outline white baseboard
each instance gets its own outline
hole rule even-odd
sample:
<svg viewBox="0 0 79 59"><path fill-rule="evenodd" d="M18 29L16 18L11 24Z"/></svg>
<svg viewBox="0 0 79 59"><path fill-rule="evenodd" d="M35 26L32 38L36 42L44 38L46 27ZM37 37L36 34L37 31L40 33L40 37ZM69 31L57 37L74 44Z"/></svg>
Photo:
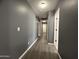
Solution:
<svg viewBox="0 0 79 59"><path fill-rule="evenodd" d="M6 57L4 58L10 58L10 56L8 55L0 55L0 58L4 57L2 58Z"/></svg>
<svg viewBox="0 0 79 59"><path fill-rule="evenodd" d="M30 49L36 42L38 39L36 39L27 49L18 59L22 59L24 56Z"/></svg>
<svg viewBox="0 0 79 59"><path fill-rule="evenodd" d="M62 59L59 53L58 51L58 53L59 59Z"/></svg>
<svg viewBox="0 0 79 59"><path fill-rule="evenodd" d="M54 43L48 43L48 45L54 45Z"/></svg>
<svg viewBox="0 0 79 59"><path fill-rule="evenodd" d="M58 51L57 52L57 53L59 57L59 59L62 59ZM48 45L54 45L54 43L48 43ZM55 48L56 48L56 47L55 46Z"/></svg>

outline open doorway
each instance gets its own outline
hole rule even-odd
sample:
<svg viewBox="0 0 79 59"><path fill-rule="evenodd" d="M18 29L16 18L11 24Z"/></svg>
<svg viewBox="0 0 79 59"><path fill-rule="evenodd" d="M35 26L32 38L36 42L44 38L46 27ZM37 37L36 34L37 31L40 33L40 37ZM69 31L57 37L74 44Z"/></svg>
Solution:
<svg viewBox="0 0 79 59"><path fill-rule="evenodd" d="M47 31L47 20L42 20L42 28L43 26L42 30L43 28L43 33L45 33L46 35Z"/></svg>
<svg viewBox="0 0 79 59"><path fill-rule="evenodd" d="M43 33L46 33L47 24L43 24Z"/></svg>

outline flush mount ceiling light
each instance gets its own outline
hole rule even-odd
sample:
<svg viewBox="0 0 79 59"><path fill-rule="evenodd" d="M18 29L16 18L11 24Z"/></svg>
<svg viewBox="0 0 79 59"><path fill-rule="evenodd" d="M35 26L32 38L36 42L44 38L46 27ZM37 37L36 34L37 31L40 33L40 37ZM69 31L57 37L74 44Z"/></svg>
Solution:
<svg viewBox="0 0 79 59"><path fill-rule="evenodd" d="M44 22L46 22L46 20L41 21Z"/></svg>
<svg viewBox="0 0 79 59"><path fill-rule="evenodd" d="M41 8L46 8L48 4L47 3L46 1L40 1L39 6Z"/></svg>

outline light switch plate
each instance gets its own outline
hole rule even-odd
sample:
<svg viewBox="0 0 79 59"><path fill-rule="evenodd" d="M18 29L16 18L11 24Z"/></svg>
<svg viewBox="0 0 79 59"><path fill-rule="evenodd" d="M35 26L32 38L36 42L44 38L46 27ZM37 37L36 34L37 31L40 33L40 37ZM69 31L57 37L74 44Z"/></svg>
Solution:
<svg viewBox="0 0 79 59"><path fill-rule="evenodd" d="M17 31L19 32L20 31L20 27L17 27Z"/></svg>

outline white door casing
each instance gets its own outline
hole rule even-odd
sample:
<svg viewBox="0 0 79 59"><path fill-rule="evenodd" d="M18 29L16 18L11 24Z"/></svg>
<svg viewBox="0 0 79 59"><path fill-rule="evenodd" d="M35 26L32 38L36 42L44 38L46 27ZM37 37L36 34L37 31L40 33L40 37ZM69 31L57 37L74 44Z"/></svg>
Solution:
<svg viewBox="0 0 79 59"><path fill-rule="evenodd" d="M54 25L54 44L57 50L58 50L58 46L59 36L59 16L60 8L58 8L55 14Z"/></svg>

